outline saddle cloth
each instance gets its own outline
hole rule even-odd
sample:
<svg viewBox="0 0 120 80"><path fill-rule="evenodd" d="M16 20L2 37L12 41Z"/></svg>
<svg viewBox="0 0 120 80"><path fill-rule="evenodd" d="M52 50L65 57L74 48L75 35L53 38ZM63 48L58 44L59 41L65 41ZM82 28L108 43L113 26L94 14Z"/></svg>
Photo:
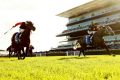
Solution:
<svg viewBox="0 0 120 80"><path fill-rule="evenodd" d="M91 45L92 41L92 37L89 35L85 35L83 40L86 45Z"/></svg>
<svg viewBox="0 0 120 80"><path fill-rule="evenodd" d="M15 42L18 43L20 42L20 39L21 33L17 32L15 36Z"/></svg>

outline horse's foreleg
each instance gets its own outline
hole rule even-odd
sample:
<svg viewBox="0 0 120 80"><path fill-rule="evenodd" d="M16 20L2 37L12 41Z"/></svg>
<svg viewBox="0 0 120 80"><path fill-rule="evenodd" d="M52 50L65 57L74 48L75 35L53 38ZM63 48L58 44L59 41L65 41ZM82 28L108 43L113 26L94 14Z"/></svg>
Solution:
<svg viewBox="0 0 120 80"><path fill-rule="evenodd" d="M21 49L23 54L23 59L25 59L26 53L25 55L24 47Z"/></svg>
<svg viewBox="0 0 120 80"><path fill-rule="evenodd" d="M111 54L111 53L106 44L104 43L103 45L106 50L107 51L110 56Z"/></svg>
<svg viewBox="0 0 120 80"><path fill-rule="evenodd" d="M29 52L29 46L27 46L26 49L26 57Z"/></svg>

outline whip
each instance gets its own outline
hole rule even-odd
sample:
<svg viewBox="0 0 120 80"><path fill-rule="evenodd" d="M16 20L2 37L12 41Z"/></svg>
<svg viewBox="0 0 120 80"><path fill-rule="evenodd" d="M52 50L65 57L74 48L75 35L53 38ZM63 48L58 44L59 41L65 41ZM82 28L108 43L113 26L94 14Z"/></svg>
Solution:
<svg viewBox="0 0 120 80"><path fill-rule="evenodd" d="M13 27L8 30L1 36L0 37L1 38L10 31Z"/></svg>
<svg viewBox="0 0 120 80"><path fill-rule="evenodd" d="M13 27L11 28L4 33L4 35L8 33Z"/></svg>

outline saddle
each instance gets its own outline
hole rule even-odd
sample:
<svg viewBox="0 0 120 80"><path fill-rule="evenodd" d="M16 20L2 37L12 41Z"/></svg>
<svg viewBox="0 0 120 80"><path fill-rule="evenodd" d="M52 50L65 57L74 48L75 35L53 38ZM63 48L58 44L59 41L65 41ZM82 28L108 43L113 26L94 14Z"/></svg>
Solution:
<svg viewBox="0 0 120 80"><path fill-rule="evenodd" d="M17 44L21 41L20 40L21 33L17 32L15 36L15 41Z"/></svg>
<svg viewBox="0 0 120 80"><path fill-rule="evenodd" d="M92 43L92 37L94 36L89 35L85 35L83 39L84 43L87 45L91 45Z"/></svg>

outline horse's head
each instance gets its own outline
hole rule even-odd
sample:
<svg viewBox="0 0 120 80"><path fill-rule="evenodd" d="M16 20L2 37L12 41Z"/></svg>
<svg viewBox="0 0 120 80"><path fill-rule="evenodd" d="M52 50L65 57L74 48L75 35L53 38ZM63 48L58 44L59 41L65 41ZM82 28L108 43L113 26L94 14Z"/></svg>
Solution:
<svg viewBox="0 0 120 80"><path fill-rule="evenodd" d="M110 26L102 26L102 28L106 31L104 32L108 35L115 35L115 33Z"/></svg>
<svg viewBox="0 0 120 80"><path fill-rule="evenodd" d="M36 29L31 21L26 21L26 23L27 29L35 31Z"/></svg>
<svg viewBox="0 0 120 80"><path fill-rule="evenodd" d="M107 26L104 26L98 25L98 30L96 32L93 37L97 37L101 38L99 37L103 38L105 36L110 35L114 35L114 32L111 27Z"/></svg>

